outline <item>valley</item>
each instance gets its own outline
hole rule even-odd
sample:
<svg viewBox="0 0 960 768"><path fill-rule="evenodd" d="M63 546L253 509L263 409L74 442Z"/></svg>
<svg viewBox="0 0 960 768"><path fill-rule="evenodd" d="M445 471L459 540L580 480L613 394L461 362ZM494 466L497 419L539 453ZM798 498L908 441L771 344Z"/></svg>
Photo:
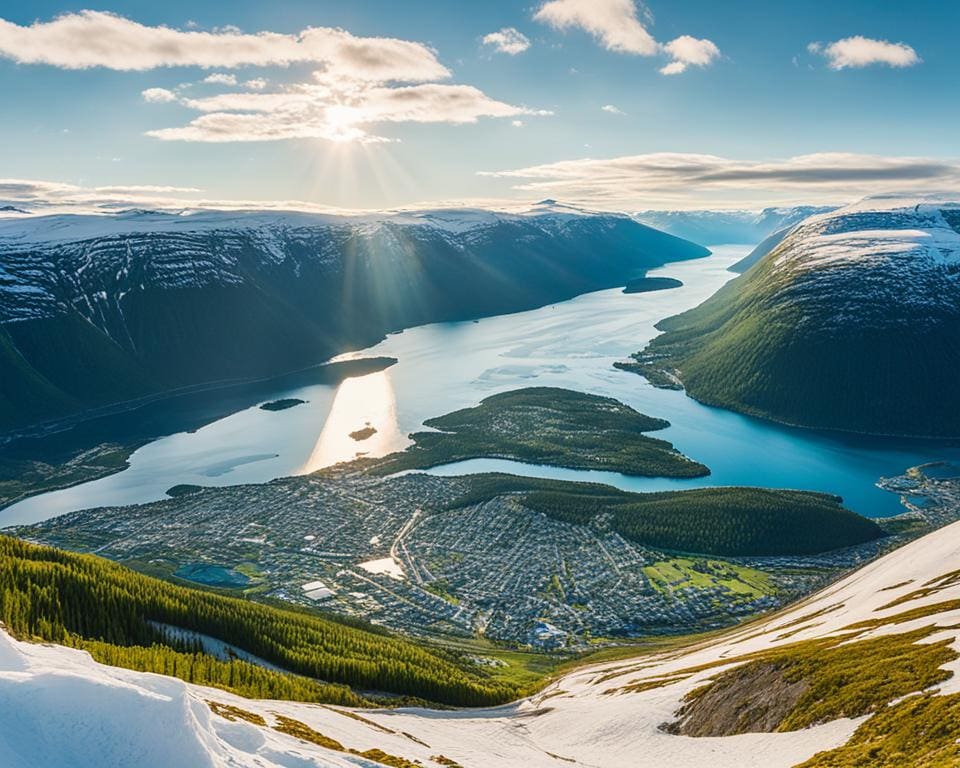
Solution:
<svg viewBox="0 0 960 768"><path fill-rule="evenodd" d="M960 768L960 159L956 152L959 3L844 0L803 4L647 0L228 2L81 5L0 1L0 669L0 768Z"/></svg>
<svg viewBox="0 0 960 768"><path fill-rule="evenodd" d="M517 316L410 329L336 366L363 366L382 359L389 365L345 379L338 385L289 386L255 390L261 403L195 431L159 440L133 455L131 469L98 481L29 499L8 509L8 522L32 523L59 513L47 523L13 529L29 539L106 556L150 574L354 616L418 637L466 642L477 635L496 643L567 653L652 635L702 632L784 604L931 526L930 518L876 525L843 509L835 496L731 487L756 483L731 482L723 467L730 447L697 440L690 455L648 432L682 435L690 417L730 418L683 397L671 403L659 388L636 388L637 378L612 366L622 350L675 303L666 293L627 297L613 289ZM905 512L898 493L876 487L875 482L918 462L951 458L952 452L928 444L923 454L881 451L882 465L854 446L848 463L836 465L840 439L817 467L833 462L845 499L852 486L858 511L881 517ZM683 287L669 292L690 302L731 278L724 268L741 259L748 248L727 248L705 261L672 264L664 269L683 276ZM761 485L774 484L771 460L808 474L780 481L781 486L831 492L830 476L775 451L777 432L758 423L755 450L764 455ZM145 484L136 459L168 442L182 468L195 456L209 468L156 474ZM425 376L425 363L449 370L440 341L460 345L458 390L449 378ZM791 445L820 456L833 437L789 438ZM183 448L208 433L216 441L250 432L257 443L198 443L202 453ZM538 325L546 331L535 356L515 345ZM485 390L494 389L479 405L436 415L442 401L457 405ZM553 382L626 395L623 400L551 386ZM290 441L292 429L304 432L306 457ZM279 463L292 461L294 477L275 479ZM414 385L395 406L395 391L407 379ZM663 407L679 416L680 425L657 417ZM270 446L272 424L285 443ZM410 421L429 430L403 434ZM541 386L509 389L531 379ZM865 505L863 493L885 501ZM517 477L494 474L500 465ZM609 348L595 348L598 333Z"/></svg>

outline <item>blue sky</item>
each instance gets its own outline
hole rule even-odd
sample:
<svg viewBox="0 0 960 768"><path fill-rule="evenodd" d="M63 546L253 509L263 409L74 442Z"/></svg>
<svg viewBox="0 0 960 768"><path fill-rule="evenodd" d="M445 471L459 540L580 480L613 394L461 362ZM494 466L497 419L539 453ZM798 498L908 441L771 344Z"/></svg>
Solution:
<svg viewBox="0 0 960 768"><path fill-rule="evenodd" d="M929 0L910 3L843 0L790 3L689 0L634 5L631 0L590 0L609 4L613 30L626 29L617 14L627 13L639 26L626 51L576 19L576 0L467 3L446 1L312 0L261 2L117 2L101 5L0 1L0 93L0 178L56 182L80 188L167 186L200 190L168 193L192 198L303 201L343 207L383 207L444 200L559 197L602 207L757 207L769 203L850 199L871 192L957 188L956 133L960 109L956 96L960 59L955 43L960 4ZM99 62L90 37L33 40L27 27L88 9L110 13L140 25L138 35L160 25L185 32L223 29L296 35L308 27L341 28L357 38L396 38L428 52L416 66L449 69L449 76L361 75L362 83L342 91L343 62L321 87L313 76L326 62L228 66L156 63ZM224 93L284 94L302 87L296 109L324 119L323 136L289 137L309 120L287 120L274 140L249 141L244 129L232 140L214 142L183 129L215 109L196 102ZM687 35L695 58L709 41L715 52L676 75L661 74L672 58L667 50L644 51L640 31L660 46ZM335 126L336 140L330 139L330 103L346 100L380 116L371 122ZM452 123L441 104L447 86L471 87L464 108L477 122ZM485 34L512 27L528 40L528 49L510 56L483 42ZM413 122L398 114L393 89L414 86L420 115L428 111L431 122ZM250 118L258 127L277 122L278 110L263 110ZM238 85L201 83L212 72L235 77ZM819 153L833 153L825 159L790 160ZM863 39L834 50L831 43ZM150 89L160 96L149 102L142 94ZM544 15L543 5L566 5Z"/></svg>

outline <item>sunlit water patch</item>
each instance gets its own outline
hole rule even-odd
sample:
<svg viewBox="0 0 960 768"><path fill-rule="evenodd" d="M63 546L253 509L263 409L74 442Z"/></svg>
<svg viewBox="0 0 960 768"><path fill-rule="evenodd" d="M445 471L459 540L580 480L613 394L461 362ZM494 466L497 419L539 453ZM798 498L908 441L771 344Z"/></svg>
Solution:
<svg viewBox="0 0 960 768"><path fill-rule="evenodd" d="M303 474L362 456L380 456L404 448L410 442L401 430L397 418L396 401L389 369L364 376L345 380L337 388L332 405L315 446L307 460L297 473Z"/></svg>

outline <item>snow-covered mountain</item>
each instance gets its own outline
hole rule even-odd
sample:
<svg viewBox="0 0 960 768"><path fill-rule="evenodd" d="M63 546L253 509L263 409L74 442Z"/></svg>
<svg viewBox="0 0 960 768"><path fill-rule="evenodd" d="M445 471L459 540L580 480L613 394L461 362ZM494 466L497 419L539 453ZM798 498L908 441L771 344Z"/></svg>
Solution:
<svg viewBox="0 0 960 768"><path fill-rule="evenodd" d="M688 392L699 400L794 424L868 432L926 436L960 436L960 205L949 200L888 198L868 199L840 210L807 218L793 229L746 273L696 309L659 324L666 333L652 342L644 356L663 368L678 372Z"/></svg>
<svg viewBox="0 0 960 768"><path fill-rule="evenodd" d="M667 261L707 255L705 249L641 225L626 216L594 213L547 201L523 211L504 212L474 209L421 210L345 216L295 212L202 210L179 213L137 210L108 215L0 216L0 362L5 374L0 390L0 429L178 386L218 380L265 376L314 364L347 349L367 346L385 333L418 324L527 309L588 291L617 285Z"/></svg>
<svg viewBox="0 0 960 768"><path fill-rule="evenodd" d="M425 766L552 768L564 764L588 766L653 765L669 768L787 768L850 742L854 757L848 762L811 761L816 766L858 765L921 766L908 750L935 747L941 742L957 757L953 720L936 720L938 730L923 730L924 707L957 707L960 663L960 523L954 523L892 552L788 610L678 650L579 669L560 678L534 697L496 709L436 711L413 709L366 711L278 701L256 701L160 676L101 666L83 652L56 646L23 644L0 632L0 763L7 768L62 768L67 754L70 766L132 766L156 768L175 766L355 766L382 768L383 763L356 754L375 750ZM661 725L675 722L687 696L711 681L739 680L728 704L740 713L761 711L782 717L791 706L803 706L802 690L767 676L755 677L765 664L806 664L812 686L825 671L815 661L826 657L841 665L842 675L825 704L845 698L848 685L860 692L878 674L868 695L881 703L865 713L848 703L856 717L830 715L810 727L772 731L776 718L738 735L695 737L675 735ZM284 716L306 726L308 735L334 740L342 749L331 749L277 732ZM878 667L865 660L886 642L897 652ZM932 668L925 668L908 654L926 649L936 657ZM857 745L863 741L877 762L857 762ZM920 691L929 676L939 680L932 690ZM892 745L894 761L882 762ZM757 703L768 688L776 694Z"/></svg>
<svg viewBox="0 0 960 768"><path fill-rule="evenodd" d="M720 210L661 211L651 210L634 213L634 218L642 223L682 238L706 245L726 243L758 243L776 232L793 226L809 216L829 212L833 207L796 206L792 207L770 207L759 212L747 210Z"/></svg>
<svg viewBox="0 0 960 768"><path fill-rule="evenodd" d="M960 203L891 199L867 200L831 214L817 216L803 222L782 241L770 266L770 279L785 282L783 298L788 301L822 293L833 297L821 313L803 319L826 333L854 318L859 325L885 327L891 324L906 324L921 329L939 322L943 313L960 313Z"/></svg>

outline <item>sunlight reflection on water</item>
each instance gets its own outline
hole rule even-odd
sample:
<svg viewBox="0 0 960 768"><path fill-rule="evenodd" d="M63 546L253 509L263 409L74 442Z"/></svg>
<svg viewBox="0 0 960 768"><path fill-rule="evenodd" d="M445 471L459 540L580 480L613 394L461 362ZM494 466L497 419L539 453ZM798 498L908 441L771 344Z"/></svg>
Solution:
<svg viewBox="0 0 960 768"><path fill-rule="evenodd" d="M367 454L378 456L404 448L409 442L400 429L397 417L396 398L389 369L364 376L344 380L338 387L328 416L311 454L297 474L304 474ZM367 435L371 429L376 431Z"/></svg>

